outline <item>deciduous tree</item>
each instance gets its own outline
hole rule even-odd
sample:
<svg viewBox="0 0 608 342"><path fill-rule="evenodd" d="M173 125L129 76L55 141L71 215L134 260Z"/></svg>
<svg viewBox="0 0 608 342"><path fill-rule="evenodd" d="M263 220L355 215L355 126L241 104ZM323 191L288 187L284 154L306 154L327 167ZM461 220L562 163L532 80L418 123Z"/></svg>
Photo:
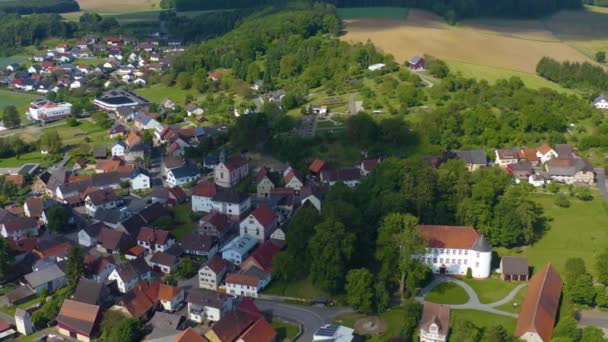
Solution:
<svg viewBox="0 0 608 342"><path fill-rule="evenodd" d="M349 271L346 278L346 296L348 304L358 311L364 313L371 313L373 310L373 306L374 290L373 285L374 281L373 276L369 270L365 268L355 269Z"/></svg>

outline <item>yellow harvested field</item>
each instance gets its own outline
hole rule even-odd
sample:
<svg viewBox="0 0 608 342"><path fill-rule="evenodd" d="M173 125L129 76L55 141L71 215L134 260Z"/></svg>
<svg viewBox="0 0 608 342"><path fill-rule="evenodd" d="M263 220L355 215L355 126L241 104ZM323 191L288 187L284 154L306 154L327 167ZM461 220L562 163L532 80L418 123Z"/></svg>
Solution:
<svg viewBox="0 0 608 342"><path fill-rule="evenodd" d="M592 61L589 57L563 41L549 29L542 21L526 20L481 20L465 22L457 26L451 26L429 12L411 9L406 20L376 19L355 19L345 21L345 34L342 39L352 42L365 42L369 40L386 52L393 54L398 61L402 62L418 54L429 54L445 60L452 60L498 68L534 73L537 62L544 56L550 56L559 60L582 61ZM608 31L602 33L608 37Z"/></svg>
<svg viewBox="0 0 608 342"><path fill-rule="evenodd" d="M159 7L160 0L77 0L80 6L82 11L92 11L102 13L124 13L134 11L141 11L158 9Z"/></svg>

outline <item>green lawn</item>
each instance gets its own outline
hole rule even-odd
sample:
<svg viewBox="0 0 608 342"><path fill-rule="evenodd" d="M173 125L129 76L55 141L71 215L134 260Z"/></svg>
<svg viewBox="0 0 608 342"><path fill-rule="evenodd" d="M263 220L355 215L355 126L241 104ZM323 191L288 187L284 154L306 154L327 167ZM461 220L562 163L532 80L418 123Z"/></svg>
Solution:
<svg viewBox="0 0 608 342"><path fill-rule="evenodd" d="M185 236L192 232L197 225L197 221L192 219L192 211L190 203L184 203L176 206L173 210L175 217L178 222L171 231L171 232L178 240Z"/></svg>
<svg viewBox="0 0 608 342"><path fill-rule="evenodd" d="M381 336L373 336L368 338L367 341L373 342L377 342L386 341L388 338L401 336L401 332L404 327L403 325L405 312L402 307L395 307L380 315L380 319L387 323L387 328L385 334Z"/></svg>
<svg viewBox="0 0 608 342"><path fill-rule="evenodd" d="M105 63L106 59L100 58L87 58L83 59L77 59L72 63L75 65L79 65L83 64L86 65L97 66L101 64Z"/></svg>
<svg viewBox="0 0 608 342"><path fill-rule="evenodd" d="M147 99L153 102L157 103L161 103L164 99L169 98L177 104L181 106L185 106L185 99L187 95L191 95L195 98L202 97L202 95L195 90L191 89L184 90L177 87L168 87L162 84L156 84L148 88L144 88L138 89L135 92L141 95Z"/></svg>
<svg viewBox="0 0 608 342"><path fill-rule="evenodd" d="M35 151L21 155L19 158L15 157L8 158L4 158L0 159L0 167L4 168L7 167L18 167L26 163L38 163L42 165L40 166L47 167L50 165L50 160L46 159L44 155L42 155L39 150L35 150Z"/></svg>
<svg viewBox="0 0 608 342"><path fill-rule="evenodd" d="M527 286L525 286L518 291L516 295L512 301L503 305L496 307L496 309L509 312L518 313L520 312L521 306L525 297L527 290ZM516 303L517 305L515 308L512 303Z"/></svg>
<svg viewBox="0 0 608 342"><path fill-rule="evenodd" d="M264 294L279 295L311 299L317 297L328 297L328 294L314 286L310 278L306 278L300 280L292 281L286 284L286 283L277 280L273 280L270 284L271 285L264 290Z"/></svg>
<svg viewBox="0 0 608 342"><path fill-rule="evenodd" d="M277 333L277 340L280 342L288 342L293 341L296 336L299 332L299 327L295 325L283 322L277 321L272 321L271 324Z"/></svg>
<svg viewBox="0 0 608 342"><path fill-rule="evenodd" d="M0 111L6 107L10 105L14 106L18 109L19 113L23 120L25 120L25 115L26 109L30 102L43 97L44 96L39 96L14 92L0 91Z"/></svg>
<svg viewBox="0 0 608 342"><path fill-rule="evenodd" d="M442 304L449 304L453 305L460 304L465 304L469 299L468 295L463 288L456 284L447 282L445 283L441 283L425 296L425 300L430 302Z"/></svg>
<svg viewBox="0 0 608 342"><path fill-rule="evenodd" d="M0 57L0 68L4 69L7 65L14 63L18 63L20 64L29 59L31 57L24 55L15 55L11 56L5 57Z"/></svg>
<svg viewBox="0 0 608 342"><path fill-rule="evenodd" d="M492 278L484 280L468 279L461 279L472 287L475 291L481 303L489 304L497 301L503 298L511 292L519 283L517 282L507 282L503 281L498 278Z"/></svg>
<svg viewBox="0 0 608 342"><path fill-rule="evenodd" d="M401 19L405 20L407 18L408 10L407 8L399 7L354 7L352 8L338 8L337 13L340 18L344 20L366 18L396 19Z"/></svg>
<svg viewBox="0 0 608 342"><path fill-rule="evenodd" d="M451 321L453 322L457 319L464 319L469 321L473 323L477 326L481 328L490 327L490 326L499 325L503 326L509 333L515 331L516 319L511 317L489 313L482 311L465 309L467 310L454 309L456 310L451 310Z"/></svg>
<svg viewBox="0 0 608 342"><path fill-rule="evenodd" d="M493 83L500 79L507 79L513 76L521 78L525 85L533 89L543 88L544 87L558 91L572 93L572 91L564 88L557 84L549 81L537 75L525 72L479 65L459 61L447 60L450 70L454 72L459 72L466 77L480 79L484 79L491 83Z"/></svg>
<svg viewBox="0 0 608 342"><path fill-rule="evenodd" d="M512 255L528 257L529 263L538 272L547 262L551 262L559 272L563 272L566 258L579 257L585 261L588 270L595 274L594 261L594 256L608 247L608 215L603 201L598 191L593 191L594 199L589 202L583 202L573 198L569 198L572 205L568 208L560 208L553 204L554 195L548 194L536 194L535 197L545 210L545 215L551 219L550 228L538 242L528 247L511 249L499 248L495 249L499 256Z"/></svg>
<svg viewBox="0 0 608 342"><path fill-rule="evenodd" d="M106 130L87 120L81 120L77 126L71 127L64 124L59 127L43 128L43 130L57 130L61 138L64 145L76 145L84 143L86 138L90 139L90 144L95 146L105 144L111 144L114 140L109 138Z"/></svg>

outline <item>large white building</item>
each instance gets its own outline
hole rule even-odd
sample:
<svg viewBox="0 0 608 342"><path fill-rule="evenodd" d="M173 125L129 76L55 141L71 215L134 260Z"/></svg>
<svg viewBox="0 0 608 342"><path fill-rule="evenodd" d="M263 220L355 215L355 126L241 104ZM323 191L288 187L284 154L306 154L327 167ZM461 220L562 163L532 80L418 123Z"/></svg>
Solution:
<svg viewBox="0 0 608 342"><path fill-rule="evenodd" d="M426 225L419 225L418 230L426 244L426 254L413 256L429 266L434 273L450 275L466 275L467 269L471 269L472 277L477 278L486 278L490 276L491 267L492 249L485 237L472 227L468 226L448 226Z"/></svg>
<svg viewBox="0 0 608 342"><path fill-rule="evenodd" d="M71 114L72 104L68 103L56 103L44 100L39 101L30 103L27 114L29 118L33 121L41 123L45 123L69 117Z"/></svg>

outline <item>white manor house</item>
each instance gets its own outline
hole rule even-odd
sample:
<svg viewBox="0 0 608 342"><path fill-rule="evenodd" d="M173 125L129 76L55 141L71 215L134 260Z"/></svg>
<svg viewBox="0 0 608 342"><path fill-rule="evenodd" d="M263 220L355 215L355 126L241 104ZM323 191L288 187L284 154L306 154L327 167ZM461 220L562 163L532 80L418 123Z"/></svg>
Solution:
<svg viewBox="0 0 608 342"><path fill-rule="evenodd" d="M419 259L430 267L434 273L450 275L466 275L468 267L471 269L473 278L489 278L491 271L492 247L490 246L485 237L474 228L469 226L450 226L428 225L419 225L418 230L426 244L426 253L414 256L414 258Z"/></svg>

